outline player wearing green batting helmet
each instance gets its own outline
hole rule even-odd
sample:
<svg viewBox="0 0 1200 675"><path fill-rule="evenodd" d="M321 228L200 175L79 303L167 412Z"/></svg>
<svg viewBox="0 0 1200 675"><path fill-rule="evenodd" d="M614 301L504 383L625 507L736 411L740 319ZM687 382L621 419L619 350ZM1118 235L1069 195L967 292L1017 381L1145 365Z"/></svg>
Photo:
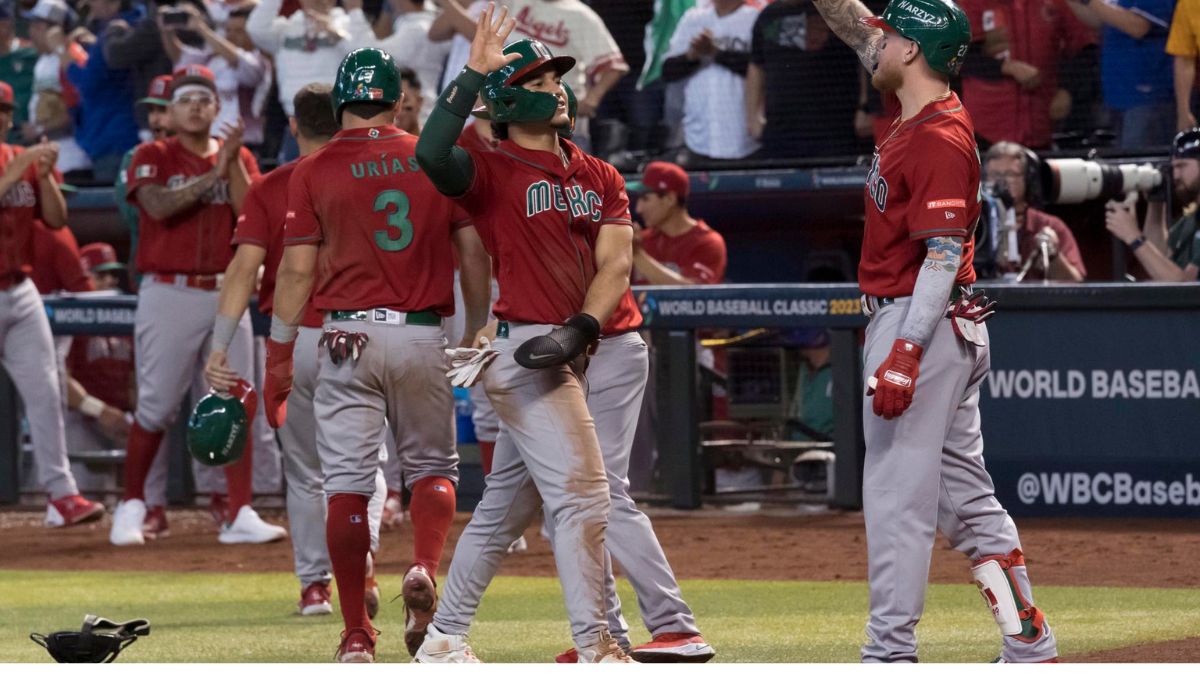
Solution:
<svg viewBox="0 0 1200 675"><path fill-rule="evenodd" d="M897 34L918 44L928 65L935 71L948 76L956 75L960 69L971 39L970 27L965 12L951 0L891 0L881 15L862 18L862 23L884 31Z"/></svg>
<svg viewBox="0 0 1200 675"><path fill-rule="evenodd" d="M251 385L243 380L239 380L238 385L225 392L211 392L198 402L188 420L186 439L188 451L199 463L216 467L225 466L239 460L245 451L250 425L257 408L257 396Z"/></svg>
<svg viewBox="0 0 1200 675"><path fill-rule="evenodd" d="M546 67L551 67L560 76L571 70L576 64L575 58L568 56L554 56L541 41L530 39L522 39L504 47L503 54L518 54L519 58L499 69L488 73L480 94L484 104L483 108L472 111L475 116L490 120L494 123L549 121L553 119L560 103L558 97L551 93L532 91L519 86L520 82L539 72ZM560 133L569 138L574 128L577 102L574 94L564 82L562 86L567 97L570 121L569 127L559 128Z"/></svg>
<svg viewBox="0 0 1200 675"><path fill-rule="evenodd" d="M360 48L352 51L344 57L338 69L332 93L335 117L340 123L342 108L348 104L359 102L393 104L401 99L402 87L399 70L390 54L378 48Z"/></svg>

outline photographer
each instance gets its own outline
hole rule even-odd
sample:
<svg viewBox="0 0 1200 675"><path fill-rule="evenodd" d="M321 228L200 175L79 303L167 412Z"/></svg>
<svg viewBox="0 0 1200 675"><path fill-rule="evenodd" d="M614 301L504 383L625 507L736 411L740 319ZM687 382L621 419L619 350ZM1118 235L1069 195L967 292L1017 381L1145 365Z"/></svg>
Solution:
<svg viewBox="0 0 1200 675"><path fill-rule="evenodd" d="M1006 191L1011 196L1017 232L1017 248L1020 258L1025 264L1002 263L1002 271L1013 272L1020 270L1025 274L1022 279L1034 278L1048 280L1080 282L1086 278L1086 270L1073 234L1061 219L1039 210L1033 205L1041 205L1037 187L1028 177L1032 175L1036 156L1024 146L1008 141L1002 141L992 146L985 155L985 183L996 186L996 191ZM1038 275L1029 274L1034 268Z"/></svg>
<svg viewBox="0 0 1200 675"><path fill-rule="evenodd" d="M1168 228L1165 198L1165 186L1147 194L1148 205L1144 227L1139 231L1135 211L1136 201L1109 201L1106 207L1106 226L1109 232L1126 244L1153 281L1188 282L1196 281L1200 267L1200 239L1197 235L1197 210L1200 205L1200 128L1193 128L1177 134L1173 143L1171 167L1175 197L1184 205L1182 217Z"/></svg>

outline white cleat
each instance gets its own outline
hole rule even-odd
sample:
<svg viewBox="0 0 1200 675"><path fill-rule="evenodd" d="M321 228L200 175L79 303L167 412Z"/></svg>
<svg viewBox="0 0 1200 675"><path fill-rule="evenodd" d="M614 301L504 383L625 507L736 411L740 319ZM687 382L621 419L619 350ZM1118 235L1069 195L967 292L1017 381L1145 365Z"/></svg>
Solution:
<svg viewBox="0 0 1200 675"><path fill-rule="evenodd" d="M528 545L524 536L522 535L511 543L507 550L508 555L527 551Z"/></svg>
<svg viewBox="0 0 1200 675"><path fill-rule="evenodd" d="M246 505L241 507L236 517L231 523L227 523L222 526L218 538L219 542L223 544L256 544L272 542L287 537L287 532L283 527L272 525L263 521L250 505Z"/></svg>
<svg viewBox="0 0 1200 675"><path fill-rule="evenodd" d="M413 663L444 663L453 664L476 663L482 662L473 653L467 641L467 635L454 635L442 633L431 623L427 628L425 639L418 650L413 659Z"/></svg>
<svg viewBox="0 0 1200 675"><path fill-rule="evenodd" d="M598 641L589 646L577 649L577 663L635 663L615 639L611 637L607 630L601 630Z"/></svg>
<svg viewBox="0 0 1200 675"><path fill-rule="evenodd" d="M147 510L145 502L139 499L121 501L113 513L110 535L110 542L116 546L144 545L145 541L142 528L146 516Z"/></svg>

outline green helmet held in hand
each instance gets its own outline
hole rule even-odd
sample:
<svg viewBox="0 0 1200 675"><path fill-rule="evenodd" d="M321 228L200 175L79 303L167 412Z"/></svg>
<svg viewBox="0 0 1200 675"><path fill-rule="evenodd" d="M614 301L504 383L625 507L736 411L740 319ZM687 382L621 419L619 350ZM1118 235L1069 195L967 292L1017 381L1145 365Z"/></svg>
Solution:
<svg viewBox="0 0 1200 675"><path fill-rule="evenodd" d="M881 15L861 19L863 24L897 34L918 44L928 65L937 72L950 76L956 75L961 67L971 40L970 27L965 12L951 0L891 0Z"/></svg>
<svg viewBox="0 0 1200 675"><path fill-rule="evenodd" d="M500 69L487 74L481 93L486 110L486 118L498 123L537 121L552 119L558 107L558 97L548 93L530 91L516 85L519 81L547 64L551 64L560 76L575 67L575 59L568 56L554 56L541 41L530 39L523 39L506 46L502 52L506 54L520 54L519 58ZM568 94L568 100L574 97Z"/></svg>
<svg viewBox="0 0 1200 675"><path fill-rule="evenodd" d="M352 51L344 57L338 69L332 93L335 118L340 123L342 108L349 103L364 102L393 104L401 99L402 88L399 70L390 54L380 49L372 48L360 48Z"/></svg>
<svg viewBox="0 0 1200 675"><path fill-rule="evenodd" d="M241 381L227 393L211 392L198 402L190 416L187 425L186 442L189 453L199 462L208 466L219 467L234 463L242 457L246 447L250 427L257 408L257 395L249 382Z"/></svg>

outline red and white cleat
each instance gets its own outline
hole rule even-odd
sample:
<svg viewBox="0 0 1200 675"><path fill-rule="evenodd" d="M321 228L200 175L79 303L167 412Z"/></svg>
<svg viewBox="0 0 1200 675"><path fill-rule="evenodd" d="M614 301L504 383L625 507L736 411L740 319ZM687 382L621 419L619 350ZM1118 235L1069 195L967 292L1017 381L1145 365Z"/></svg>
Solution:
<svg viewBox="0 0 1200 675"><path fill-rule="evenodd" d="M654 636L651 642L635 647L629 654L634 660L643 663L700 663L707 662L715 656L715 651L699 634L675 633L666 633Z"/></svg>
<svg viewBox="0 0 1200 675"><path fill-rule="evenodd" d="M332 613L331 596L330 586L328 582L313 582L303 588L298 606L299 613L304 616L328 615Z"/></svg>
<svg viewBox="0 0 1200 675"><path fill-rule="evenodd" d="M145 539L154 539L165 538L169 536L169 524L165 512L165 506L153 506L148 508L146 516L142 526L143 535Z"/></svg>
<svg viewBox="0 0 1200 675"><path fill-rule="evenodd" d="M354 628L342 632L342 640L336 655L336 661L340 663L373 663L375 655L375 642L374 637L368 629Z"/></svg>
<svg viewBox="0 0 1200 675"><path fill-rule="evenodd" d="M578 653L576 648L573 647L555 657L555 663L566 664L574 664L578 663Z"/></svg>
<svg viewBox="0 0 1200 675"><path fill-rule="evenodd" d="M434 616L437 600L436 584L427 569L420 565L412 565L406 573L402 585L402 594L405 606L405 643L410 655L415 656L425 640L427 629Z"/></svg>
<svg viewBox="0 0 1200 675"><path fill-rule="evenodd" d="M44 523L47 528L54 528L75 525L99 518L104 514L105 510L104 506L97 502L90 501L78 494L74 494L57 499L49 499Z"/></svg>

